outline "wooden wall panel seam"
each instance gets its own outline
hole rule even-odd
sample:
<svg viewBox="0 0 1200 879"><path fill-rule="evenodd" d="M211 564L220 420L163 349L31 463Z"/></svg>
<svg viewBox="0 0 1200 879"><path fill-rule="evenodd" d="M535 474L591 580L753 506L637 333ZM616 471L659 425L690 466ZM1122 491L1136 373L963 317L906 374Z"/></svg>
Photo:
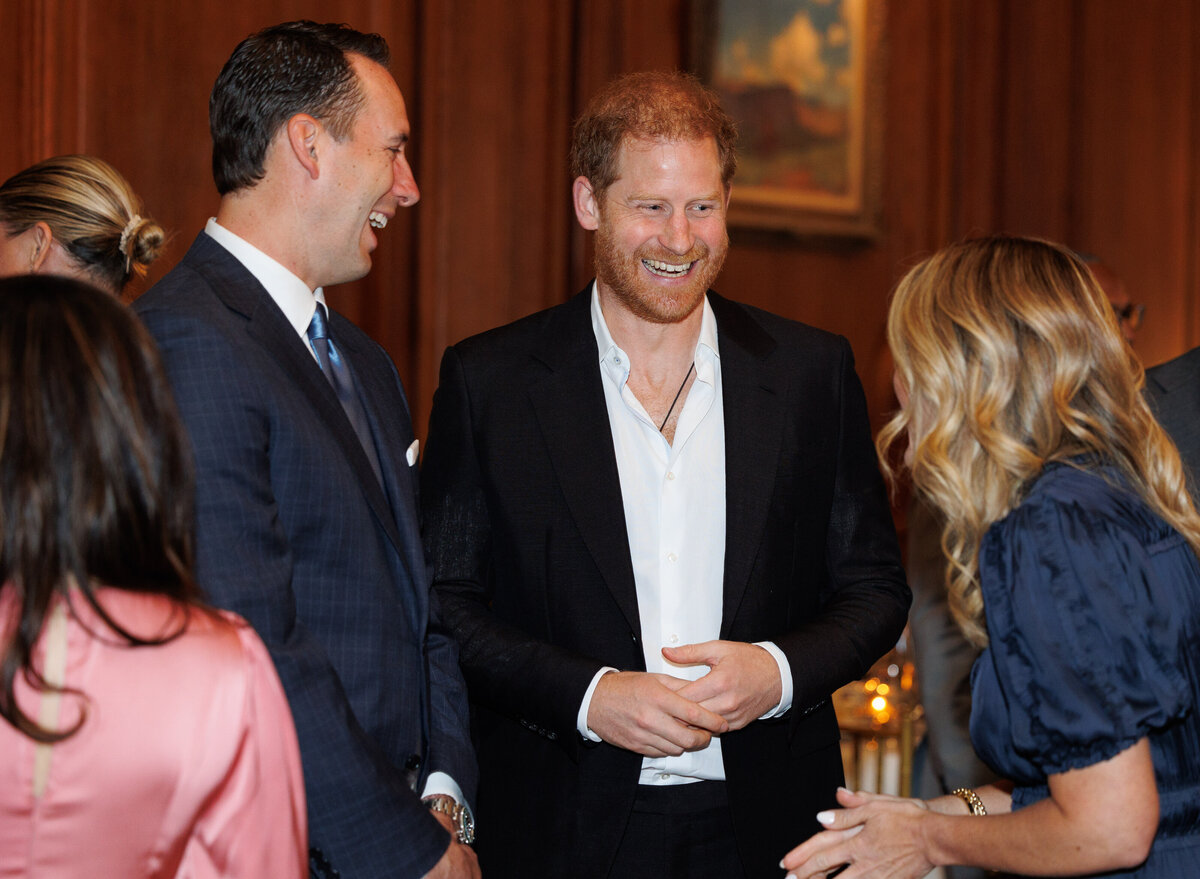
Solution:
<svg viewBox="0 0 1200 879"><path fill-rule="evenodd" d="M1065 207L1065 214L1068 232L1066 244L1076 247L1083 246L1083 209L1080 194L1084 188L1084 175L1086 144L1082 134L1085 103L1082 97L1085 93L1087 79L1084 32L1086 27L1084 7L1084 0L1072 0L1070 17L1075 38L1071 41L1069 66L1070 96L1067 111L1069 115L1067 130L1067 166L1070 179L1066 188L1067 203Z"/></svg>
<svg viewBox="0 0 1200 879"><path fill-rule="evenodd" d="M1187 350L1200 344L1200 169L1198 165L1200 154L1200 12L1194 4L1187 7L1191 19L1188 30L1192 37L1190 48L1191 74L1187 80L1191 98L1186 141L1188 145L1188 154L1193 157L1187 168L1188 174L1185 189L1188 206L1190 233L1187 237L1191 244L1184 273L1184 301L1186 325L1188 329Z"/></svg>

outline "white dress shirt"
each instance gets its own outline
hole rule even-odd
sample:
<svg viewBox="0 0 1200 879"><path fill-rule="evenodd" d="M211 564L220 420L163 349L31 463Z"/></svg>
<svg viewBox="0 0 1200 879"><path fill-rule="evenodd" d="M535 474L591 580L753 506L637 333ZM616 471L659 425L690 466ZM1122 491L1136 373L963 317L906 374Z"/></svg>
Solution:
<svg viewBox="0 0 1200 879"><path fill-rule="evenodd" d="M318 303L326 305L322 286L311 291L300 278L268 255L218 223L215 218L209 218L204 231L232 255L258 280L298 334L306 349L319 364L306 333ZM432 772L427 780L422 793L423 797L445 794L466 805L460 786L446 773Z"/></svg>
<svg viewBox="0 0 1200 879"><path fill-rule="evenodd" d="M204 231L239 261L263 286L302 340L312 356L317 359L307 337L307 330L314 314L317 302L325 304L323 288L309 289L304 281L271 257L237 235L219 224L215 218L209 218Z"/></svg>
<svg viewBox="0 0 1200 879"><path fill-rule="evenodd" d="M676 666L667 662L660 649L718 639L722 620L724 557L726 538L725 443L720 361L715 318L706 298L703 307L702 324L694 355L695 381L682 404L672 444L668 442L628 386L629 356L612 340L593 285L591 313L620 482L637 596L646 670L695 681L710 670L705 666ZM719 736L713 738L707 748L675 757L643 758L640 783L661 785L725 779ZM762 643L778 664L783 685L782 702L763 717L773 716L789 709L793 692L790 668L784 655L773 643ZM586 725L587 712L599 677L614 669L604 668L596 675L583 700L577 721L580 734L597 742L599 738Z"/></svg>

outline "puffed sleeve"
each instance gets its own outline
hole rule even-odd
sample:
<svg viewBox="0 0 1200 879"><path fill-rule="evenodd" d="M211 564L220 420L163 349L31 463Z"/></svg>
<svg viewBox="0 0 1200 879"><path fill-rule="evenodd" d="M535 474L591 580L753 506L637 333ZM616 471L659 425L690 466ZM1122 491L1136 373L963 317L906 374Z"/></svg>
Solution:
<svg viewBox="0 0 1200 879"><path fill-rule="evenodd" d="M1110 505L1102 511L1074 500L1042 496L1028 501L989 531L981 547L980 562L991 654L1011 719L1011 733L1016 753L1048 775L1105 761L1186 712L1192 701L1183 662L1188 653L1183 609L1176 600L1183 589L1196 589L1196 561L1184 539L1144 510L1142 515Z"/></svg>
<svg viewBox="0 0 1200 879"><path fill-rule="evenodd" d="M237 628L246 664L247 679L240 742L228 773L194 828L178 874L189 879L253 879L268 876L284 879L304 879L309 875L305 801L299 748L287 700L266 648L252 628L242 622Z"/></svg>

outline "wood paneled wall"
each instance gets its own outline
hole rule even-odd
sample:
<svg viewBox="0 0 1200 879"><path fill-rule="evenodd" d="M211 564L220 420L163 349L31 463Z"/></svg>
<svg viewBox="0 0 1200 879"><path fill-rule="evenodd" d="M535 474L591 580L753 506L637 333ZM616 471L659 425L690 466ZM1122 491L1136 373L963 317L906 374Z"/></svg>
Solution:
<svg viewBox="0 0 1200 879"><path fill-rule="evenodd" d="M298 16L343 21L385 34L414 127L413 162L423 195L421 203L388 226L369 278L331 293L334 304L362 324L392 352L409 387L417 425L425 425L442 348L464 336L563 300L590 277L590 242L573 222L565 155L570 121L601 82L622 71L682 64L691 10L687 0L284 0L257 0L251 5L151 4L126 0L0 0L0 110L10 129L0 143L0 178L48 154L79 151L99 154L121 168L174 237L150 282L176 262L217 203L209 172L206 95L235 42L265 24ZM988 230L1040 234L1098 254L1123 274L1134 298L1148 305L1146 325L1136 345L1148 364L1165 360L1200 341L1200 9L1174 0L875 0L887 18L883 233L870 244L830 245L738 230L719 288L726 294L848 335L877 421L893 405L883 327L888 291L908 264L948 241Z"/></svg>
<svg viewBox="0 0 1200 879"><path fill-rule="evenodd" d="M998 230L1046 236L1100 256L1125 279L1133 298L1148 305L1146 323L1135 345L1147 364L1158 363L1200 343L1198 215L1200 200L1200 9L1193 4L1148 0L1134 8L1112 0L1036 2L1029 0L974 0L956 7L959 52L953 79L958 88L952 102L959 120L951 132L956 164L951 179L952 219L948 231L957 236L977 230Z"/></svg>

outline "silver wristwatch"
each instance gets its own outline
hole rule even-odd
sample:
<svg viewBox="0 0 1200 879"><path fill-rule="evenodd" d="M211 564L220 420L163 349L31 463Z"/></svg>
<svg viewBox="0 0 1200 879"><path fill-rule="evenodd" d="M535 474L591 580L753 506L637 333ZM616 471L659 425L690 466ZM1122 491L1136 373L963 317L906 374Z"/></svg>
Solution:
<svg viewBox="0 0 1200 879"><path fill-rule="evenodd" d="M422 799L431 810L445 814L450 817L455 829L456 838L459 843L471 846L475 840L475 828L473 819L468 809L449 795L437 794Z"/></svg>

